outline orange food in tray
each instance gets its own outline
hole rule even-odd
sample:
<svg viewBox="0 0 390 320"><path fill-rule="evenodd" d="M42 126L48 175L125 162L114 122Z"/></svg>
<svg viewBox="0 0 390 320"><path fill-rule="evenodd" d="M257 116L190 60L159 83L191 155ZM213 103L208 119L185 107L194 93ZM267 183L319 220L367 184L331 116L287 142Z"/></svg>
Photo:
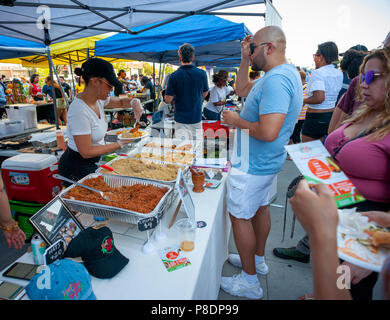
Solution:
<svg viewBox="0 0 390 320"><path fill-rule="evenodd" d="M64 198L100 204L124 209L145 214L153 211L159 202L168 190L168 188L161 188L150 185L137 184L130 186L125 186L113 188L106 184L103 177L101 176L95 178L91 178L84 181L83 184L104 192L112 201L108 201L104 199L97 193L78 186L75 187L65 194Z"/></svg>

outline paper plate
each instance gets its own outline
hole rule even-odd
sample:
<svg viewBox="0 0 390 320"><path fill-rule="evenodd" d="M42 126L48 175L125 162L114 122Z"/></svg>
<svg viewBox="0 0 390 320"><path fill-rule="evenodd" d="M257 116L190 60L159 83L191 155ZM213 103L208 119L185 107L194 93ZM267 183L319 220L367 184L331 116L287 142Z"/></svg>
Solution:
<svg viewBox="0 0 390 320"><path fill-rule="evenodd" d="M386 259L390 254L390 249L381 248L377 250L369 246L366 246L360 243L356 238L349 235L343 236L339 231L337 234L338 256L345 261L349 262L357 266L373 271L380 272L381 269Z"/></svg>
<svg viewBox="0 0 390 320"><path fill-rule="evenodd" d="M143 138L147 136L147 132L141 129L138 130L141 132L142 132L142 136L131 138L129 138L123 137L123 134L120 134L118 137L119 140L130 140L132 141L137 140Z"/></svg>

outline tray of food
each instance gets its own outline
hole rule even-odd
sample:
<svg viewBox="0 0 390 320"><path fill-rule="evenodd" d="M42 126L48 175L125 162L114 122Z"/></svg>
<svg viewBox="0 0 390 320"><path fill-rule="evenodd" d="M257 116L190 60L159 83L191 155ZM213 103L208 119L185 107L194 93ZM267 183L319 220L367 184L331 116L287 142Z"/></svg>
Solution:
<svg viewBox="0 0 390 320"><path fill-rule="evenodd" d="M390 230L379 226L373 222L369 222L367 217L363 216L353 208L354 209L348 209L338 210L339 218L337 233L338 257L355 265L370 270L380 272L382 266L386 259L390 254Z"/></svg>
<svg viewBox="0 0 390 320"><path fill-rule="evenodd" d="M175 164L190 166L193 164L195 158L195 154L181 151L177 151L166 149L159 149L149 150L144 148L140 151L136 149L132 151L128 154L130 158L141 159L149 159L161 161L168 163Z"/></svg>
<svg viewBox="0 0 390 320"><path fill-rule="evenodd" d="M181 151L193 153L194 151L194 147L192 142L188 140L173 139L169 139L151 138L152 139L145 140L142 146L142 148L150 148L165 149L169 149L177 151Z"/></svg>
<svg viewBox="0 0 390 320"><path fill-rule="evenodd" d="M109 174L133 177L155 182L167 184L176 184L177 173L179 168L185 173L189 170L188 166L172 164L161 161L150 159L137 159L119 156L105 164L115 170L114 172L99 167L96 172L97 173Z"/></svg>
<svg viewBox="0 0 390 320"><path fill-rule="evenodd" d="M99 173L92 173L77 182L103 192L105 197L109 200L103 198L99 193L91 191L76 185L72 185L61 192L60 197L67 205L72 210L97 216L107 218L111 218L134 224L137 224L139 220L162 215L164 211L171 203L171 198L173 195L173 187L168 185L134 178L114 175L107 175Z"/></svg>

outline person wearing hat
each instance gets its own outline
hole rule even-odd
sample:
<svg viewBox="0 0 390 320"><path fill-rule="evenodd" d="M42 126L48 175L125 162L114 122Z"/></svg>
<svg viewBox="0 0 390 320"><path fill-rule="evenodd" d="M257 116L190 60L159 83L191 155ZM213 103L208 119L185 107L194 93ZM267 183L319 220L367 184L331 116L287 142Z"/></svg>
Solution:
<svg viewBox="0 0 390 320"><path fill-rule="evenodd" d="M228 72L224 70L219 70L217 73L213 75L213 82L215 85L210 92L210 97L208 102L205 106L203 112L204 115L207 120L220 120L221 116L221 112L223 108L226 103L226 98L234 93L234 89L231 87L226 85L228 77Z"/></svg>
<svg viewBox="0 0 390 320"><path fill-rule="evenodd" d="M143 111L139 99L121 98L110 96L110 92L117 86L123 86L116 77L112 64L102 59L96 58L92 58L83 63L81 68L76 68L75 73L83 78L86 84L84 91L76 96L70 106L68 112L67 134L68 138L68 145L59 162L59 173L68 178L76 181L91 173L95 172L97 168L96 162L100 161L100 156L121 148L130 142L130 140L119 140L115 143L105 144L104 139L107 129L107 125L104 112L104 109L115 108L133 108L135 118L139 121ZM65 187L70 185L64 182Z"/></svg>

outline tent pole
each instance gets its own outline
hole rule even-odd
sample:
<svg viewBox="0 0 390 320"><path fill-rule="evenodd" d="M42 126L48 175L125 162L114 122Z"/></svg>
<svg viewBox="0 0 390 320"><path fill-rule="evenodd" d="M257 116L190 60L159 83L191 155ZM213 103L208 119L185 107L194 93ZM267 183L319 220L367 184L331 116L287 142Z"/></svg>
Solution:
<svg viewBox="0 0 390 320"><path fill-rule="evenodd" d="M67 96L66 95L62 86L58 75L56 69L55 71L55 67L53 70L54 70L55 75L57 79L57 80L58 85L59 83L60 89L62 96L63 97L66 104L67 110L69 107L68 99L64 98ZM55 92L53 91L54 93L53 94L55 95Z"/></svg>
<svg viewBox="0 0 390 320"><path fill-rule="evenodd" d="M53 72L54 66L51 57L50 47L51 46L47 45L48 57L49 65L50 77L53 81L51 83L53 98L54 111L55 119L56 129L60 129L58 121L57 110L57 102L55 92L54 81Z"/></svg>
<svg viewBox="0 0 390 320"><path fill-rule="evenodd" d="M153 62L153 82L154 92L154 96L152 97L153 101L153 113L155 110L155 93L156 89L155 76L155 62Z"/></svg>
<svg viewBox="0 0 390 320"><path fill-rule="evenodd" d="M72 92L74 95L75 86L74 77L73 73L72 68L71 58L69 54L69 64L71 75L73 88L73 92Z"/></svg>
<svg viewBox="0 0 390 320"><path fill-rule="evenodd" d="M86 51L87 61L90 57L89 48L86 48Z"/></svg>

